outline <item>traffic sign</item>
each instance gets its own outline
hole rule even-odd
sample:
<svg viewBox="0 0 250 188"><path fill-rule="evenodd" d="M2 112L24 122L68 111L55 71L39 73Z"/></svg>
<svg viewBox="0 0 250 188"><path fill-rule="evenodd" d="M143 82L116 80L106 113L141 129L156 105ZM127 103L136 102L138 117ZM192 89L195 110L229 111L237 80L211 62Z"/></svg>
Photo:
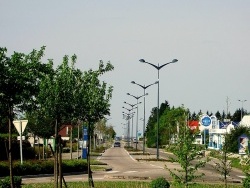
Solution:
<svg viewBox="0 0 250 188"><path fill-rule="evenodd" d="M24 131L28 122L28 120L15 120L17 121L13 121L13 123L19 134L20 136Z"/></svg>
<svg viewBox="0 0 250 188"><path fill-rule="evenodd" d="M206 127L212 124L210 123L212 122L210 117L208 116L203 116L201 120L201 124Z"/></svg>

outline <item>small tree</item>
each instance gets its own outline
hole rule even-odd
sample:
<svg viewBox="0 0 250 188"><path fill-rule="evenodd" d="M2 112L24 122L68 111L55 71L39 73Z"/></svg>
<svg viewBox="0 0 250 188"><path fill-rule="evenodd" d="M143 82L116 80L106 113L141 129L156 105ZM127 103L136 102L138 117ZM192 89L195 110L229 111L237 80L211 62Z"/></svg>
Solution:
<svg viewBox="0 0 250 188"><path fill-rule="evenodd" d="M171 170L166 166L171 175L177 183L181 183L185 184L185 187L188 187L188 183L197 178L201 178L204 174L198 174L197 172L198 168L204 167L206 161L204 161L200 160L201 156L199 154L199 149L193 144L195 140L195 136L189 128L186 121L185 115L183 115L179 117L178 121L180 126L179 127L179 134L177 138L176 145L173 150L173 154L176 156L171 158L171 162L176 162L180 164L181 168L182 169L177 169ZM181 114L185 114L185 110L183 108L179 108L178 110L184 112Z"/></svg>
<svg viewBox="0 0 250 188"><path fill-rule="evenodd" d="M215 162L216 165L213 167L222 175L224 183L225 183L225 188L227 188L227 175L228 177L230 173L232 168L231 165L231 161L228 159L230 154L229 153L229 148L231 147L231 143L229 141L229 136L227 133L225 136L225 141L222 148L221 155L219 158L220 159L219 162Z"/></svg>

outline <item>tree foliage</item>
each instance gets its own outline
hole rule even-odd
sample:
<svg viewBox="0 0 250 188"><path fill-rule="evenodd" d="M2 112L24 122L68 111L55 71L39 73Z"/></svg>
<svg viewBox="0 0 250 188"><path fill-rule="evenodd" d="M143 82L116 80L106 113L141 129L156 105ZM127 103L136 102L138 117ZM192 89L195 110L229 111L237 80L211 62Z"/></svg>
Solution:
<svg viewBox="0 0 250 188"><path fill-rule="evenodd" d="M9 155L10 171L11 187L13 187L12 161L12 138L13 120L15 115L14 112L18 110L19 113L25 111L31 111L35 109L37 105L37 95L39 91L39 85L40 81L44 75L48 74L51 69L51 64L42 64L41 59L44 54L45 47L41 47L40 51L34 50L27 55L23 53L14 52L9 58L7 55L7 48L0 48L0 74L1 78L0 83L0 96L1 112L5 112L1 116L1 120L7 117L9 126L8 133L9 131Z"/></svg>
<svg viewBox="0 0 250 188"><path fill-rule="evenodd" d="M250 128L245 126L243 126L241 125L236 127L230 131L230 134L227 134L226 141L226 143L230 143L230 147L226 148L228 149L228 152L237 153L238 153L238 139L242 134L246 134L249 138L250 136Z"/></svg>
<svg viewBox="0 0 250 188"><path fill-rule="evenodd" d="M185 184L185 187L187 187L189 182L192 182L194 179L202 177L204 174L200 174L196 171L205 165L206 161L199 160L200 155L198 154L200 150L194 144L195 136L193 132L191 131L187 125L186 115L186 111L182 107L178 109L179 113L182 113L182 115L177 117L179 118L177 120L179 125L179 129L177 138L174 149L172 151L175 156L175 157L170 158L172 162L176 162L180 164L180 168L177 168L173 170L169 169L166 165L166 167L169 171L171 176L173 177L176 182Z"/></svg>

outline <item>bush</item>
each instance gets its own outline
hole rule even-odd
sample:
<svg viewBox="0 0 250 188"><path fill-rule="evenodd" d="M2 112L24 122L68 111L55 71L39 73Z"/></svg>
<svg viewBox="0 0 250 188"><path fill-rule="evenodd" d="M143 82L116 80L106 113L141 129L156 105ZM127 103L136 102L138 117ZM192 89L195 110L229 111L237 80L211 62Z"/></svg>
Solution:
<svg viewBox="0 0 250 188"><path fill-rule="evenodd" d="M150 187L151 188L169 188L170 186L169 182L164 178L162 177L155 179L152 181L151 180Z"/></svg>
<svg viewBox="0 0 250 188"><path fill-rule="evenodd" d="M249 188L250 186L250 174L246 173L246 178L243 179L243 187L245 188Z"/></svg>
<svg viewBox="0 0 250 188"><path fill-rule="evenodd" d="M3 188L9 188L11 187L10 183L11 185L10 181L10 177L6 177L2 180L0 180L0 187ZM14 187L17 188L21 188L22 178L19 176L15 176L13 177L14 181Z"/></svg>

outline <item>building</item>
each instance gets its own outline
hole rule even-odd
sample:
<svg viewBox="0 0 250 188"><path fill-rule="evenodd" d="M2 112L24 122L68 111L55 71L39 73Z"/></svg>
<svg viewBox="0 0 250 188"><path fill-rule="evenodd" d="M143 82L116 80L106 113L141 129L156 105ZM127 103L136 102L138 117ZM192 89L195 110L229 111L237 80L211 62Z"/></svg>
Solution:
<svg viewBox="0 0 250 188"><path fill-rule="evenodd" d="M211 149L219 150L222 149L223 144L225 141L225 135L230 133L232 129L234 129L238 126L245 126L250 127L250 115L246 115L242 118L241 122L234 122L229 120L219 121L215 116L211 116L211 124L208 126L206 127L202 125L201 124L199 128L201 132L205 131L209 136L208 148ZM204 142L205 137L205 134L203 135L201 135Z"/></svg>

